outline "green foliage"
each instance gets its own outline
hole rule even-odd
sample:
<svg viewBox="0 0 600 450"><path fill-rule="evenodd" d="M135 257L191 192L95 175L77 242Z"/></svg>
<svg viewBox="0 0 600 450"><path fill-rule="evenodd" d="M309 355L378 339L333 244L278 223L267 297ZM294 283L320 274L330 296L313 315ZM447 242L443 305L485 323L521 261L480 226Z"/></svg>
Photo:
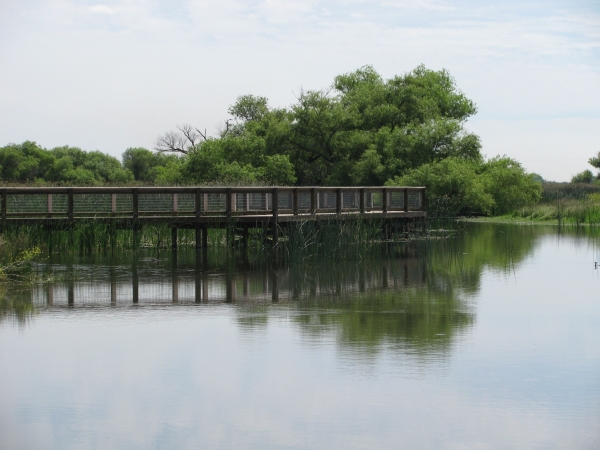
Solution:
<svg viewBox="0 0 600 450"><path fill-rule="evenodd" d="M446 71L435 72L420 66L412 72L386 81L369 65L354 72L336 77L331 91L302 91L297 103L291 107L289 134L286 144L286 148L296 169L299 184L371 184L380 185L389 179L401 175L423 164L452 156L473 160L480 160L480 143L478 137L463 131L462 123L476 111L475 105L456 88L454 81Z"/></svg>
<svg viewBox="0 0 600 450"><path fill-rule="evenodd" d="M598 154L588 160L588 163L594 167L600 169L600 152L598 152Z"/></svg>
<svg viewBox="0 0 600 450"><path fill-rule="evenodd" d="M234 105L231 106L228 111L231 115L238 119L243 120L244 122L261 120L269 111L267 98L263 97L257 97L250 95L239 96Z"/></svg>
<svg viewBox="0 0 600 450"><path fill-rule="evenodd" d="M494 201L492 211L494 215L500 215L519 208L536 203L541 199L542 189L541 183L536 181L533 175L527 173L517 161L507 157L496 157L484 163L479 170L480 175L484 179L485 191L491 195Z"/></svg>
<svg viewBox="0 0 600 450"><path fill-rule="evenodd" d="M232 119L228 120L218 139L209 139L191 148L182 166L184 180L194 183L245 182L310 185L380 185L424 164L452 157L475 161L481 160L479 138L463 129L464 121L476 112L475 104L457 89L454 79L445 71L432 71L420 66L410 73L385 80L370 66L337 77L328 91L302 90L296 103L285 109L270 109L266 98L250 95L240 96L229 109ZM126 165L135 175L139 179L133 166Z"/></svg>
<svg viewBox="0 0 600 450"><path fill-rule="evenodd" d="M558 200L566 200L570 199L575 200L584 200L592 194L600 193L600 186L595 184L581 183L561 183L547 182L542 185L543 189L541 201L544 203L554 202Z"/></svg>
<svg viewBox="0 0 600 450"><path fill-rule="evenodd" d="M390 180L387 184L392 185L425 186L430 203L435 203L439 199L446 197L451 199L456 208L456 213L465 215L496 214L503 214L517 208L532 204L540 200L542 191L541 184L534 179L533 175L527 174L518 162L506 157L497 157L485 162L468 160L455 157L451 157L429 164L425 164L411 171L407 175Z"/></svg>
<svg viewBox="0 0 600 450"><path fill-rule="evenodd" d="M16 183L50 183L70 185L84 185L121 184L129 183L134 178L131 172L123 168L120 162L115 158L98 151L87 152L75 147L59 147L51 150L47 150L30 141L19 144L10 144L0 149L0 181Z"/></svg>
<svg viewBox="0 0 600 450"><path fill-rule="evenodd" d="M41 259L41 251L39 247L35 246L28 246L26 242L23 238L8 240L4 235L0 235L0 282L15 280L22 280L31 272L32 264Z"/></svg>
<svg viewBox="0 0 600 450"><path fill-rule="evenodd" d="M123 154L122 158L123 162L123 167L131 172L136 180L141 181L151 181L152 179L151 172L159 163L161 153L154 153L147 149L143 148L128 148Z"/></svg>
<svg viewBox="0 0 600 450"><path fill-rule="evenodd" d="M594 175L593 174L590 170L587 169L582 172L572 177L571 183L592 183L594 179Z"/></svg>
<svg viewBox="0 0 600 450"><path fill-rule="evenodd" d="M273 155L265 157L264 165L260 170L260 178L268 184L275 185L295 185L296 179L294 172L294 168L287 155Z"/></svg>
<svg viewBox="0 0 600 450"><path fill-rule="evenodd" d="M411 171L403 177L397 177L386 184L388 185L411 186L427 186L427 195L430 203L445 197L451 199L456 209L456 213L469 215L476 214L490 214L494 205L494 198L486 189L486 180L477 172L482 166L474 162L458 158L448 158L435 163L425 164Z"/></svg>

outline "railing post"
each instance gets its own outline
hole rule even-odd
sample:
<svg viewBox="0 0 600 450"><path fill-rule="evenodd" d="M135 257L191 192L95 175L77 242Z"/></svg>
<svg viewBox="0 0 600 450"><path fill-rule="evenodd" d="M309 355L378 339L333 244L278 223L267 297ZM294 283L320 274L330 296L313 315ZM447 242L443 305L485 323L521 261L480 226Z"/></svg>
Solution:
<svg viewBox="0 0 600 450"><path fill-rule="evenodd" d="M382 211L383 213L387 213L388 212L389 198L388 193L388 189L384 188L383 190L382 188Z"/></svg>
<svg viewBox="0 0 600 450"><path fill-rule="evenodd" d="M359 205L360 213L363 214L365 213L365 189L363 188L360 189L360 194Z"/></svg>
<svg viewBox="0 0 600 450"><path fill-rule="evenodd" d="M139 214L139 199L138 190L134 188L132 192L132 211L133 219L137 221Z"/></svg>
<svg viewBox="0 0 600 450"><path fill-rule="evenodd" d="M315 188L314 188L312 189L311 190L311 205L310 209L311 215L316 215L317 207L317 192Z"/></svg>
<svg viewBox="0 0 600 450"><path fill-rule="evenodd" d="M47 194L47 211L49 215L52 215L53 211L53 197L51 193Z"/></svg>
<svg viewBox="0 0 600 450"><path fill-rule="evenodd" d="M421 204L422 208L421 207L422 211L426 211L427 209L426 192L426 188L424 188L421 190L422 200Z"/></svg>
<svg viewBox="0 0 600 450"><path fill-rule="evenodd" d="M200 189L197 188L195 191L195 216L197 221L200 219L201 215L201 208L200 210L201 203L201 193Z"/></svg>
<svg viewBox="0 0 600 450"><path fill-rule="evenodd" d="M74 196L73 189L69 189L68 192L67 212L69 220L73 220L74 216Z"/></svg>
<svg viewBox="0 0 600 450"><path fill-rule="evenodd" d="M278 198L279 191L278 193L278 188L274 188L272 192L272 200L273 228L272 232L273 234L273 244L275 248L278 244L278 221L279 205Z"/></svg>
<svg viewBox="0 0 600 450"><path fill-rule="evenodd" d="M278 193L278 188L274 188L272 191L272 213L274 218L277 219L279 211Z"/></svg>
<svg viewBox="0 0 600 450"><path fill-rule="evenodd" d="M231 188L227 188L226 191L226 206L225 204L226 212L226 216L229 218L231 216L232 208L232 199Z"/></svg>
<svg viewBox="0 0 600 450"><path fill-rule="evenodd" d="M409 211L408 200L408 188L404 188L404 212L408 212Z"/></svg>
<svg viewBox="0 0 600 450"><path fill-rule="evenodd" d="M299 195L298 188L295 188L293 192L293 215L298 215L299 203Z"/></svg>
<svg viewBox="0 0 600 450"><path fill-rule="evenodd" d="M173 212L178 212L178 195L177 193L173 193Z"/></svg>
<svg viewBox="0 0 600 450"><path fill-rule="evenodd" d="M337 188L336 191L336 214L339 215L341 214L342 206L342 192L341 188Z"/></svg>
<svg viewBox="0 0 600 450"><path fill-rule="evenodd" d="M0 192L0 217L2 221L5 221L7 216L7 196L6 189L1 189Z"/></svg>
<svg viewBox="0 0 600 450"><path fill-rule="evenodd" d="M200 208L201 202L201 192L198 187L195 191L195 216L196 220L195 229L195 235L196 249L201 248L202 244L202 230L200 224L199 225L201 214Z"/></svg>

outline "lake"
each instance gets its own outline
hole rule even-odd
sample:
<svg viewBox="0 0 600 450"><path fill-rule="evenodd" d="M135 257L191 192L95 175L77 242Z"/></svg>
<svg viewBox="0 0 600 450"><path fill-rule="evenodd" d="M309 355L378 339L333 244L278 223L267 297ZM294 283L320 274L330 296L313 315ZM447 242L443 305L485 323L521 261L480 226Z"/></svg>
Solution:
<svg viewBox="0 0 600 450"><path fill-rule="evenodd" d="M428 241L403 243L382 249L381 258L344 262L309 260L275 265L266 256L222 249L136 252L86 256L55 254L36 268L51 282L0 293L0 448L5 449L150 449L154 448L345 449L600 449L600 270L593 264L600 259L600 230L536 226L468 223Z"/></svg>

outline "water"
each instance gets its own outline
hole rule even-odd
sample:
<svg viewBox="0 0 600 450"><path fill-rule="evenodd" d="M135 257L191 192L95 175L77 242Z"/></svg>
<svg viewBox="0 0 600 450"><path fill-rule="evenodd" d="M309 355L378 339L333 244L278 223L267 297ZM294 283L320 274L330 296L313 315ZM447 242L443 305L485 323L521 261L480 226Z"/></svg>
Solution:
<svg viewBox="0 0 600 450"><path fill-rule="evenodd" d="M600 236L594 230L558 232L554 227L473 224L451 238L394 247L386 259L338 264L316 261L276 268L262 260L209 252L196 258L195 251L178 251L176 264L168 251L155 262L153 253L84 258L56 255L38 270L53 274L53 284L4 293L0 311L0 447L4 449L301 448L595 449L600 447L600 275L593 262L600 260ZM138 304L133 304L136 281Z"/></svg>

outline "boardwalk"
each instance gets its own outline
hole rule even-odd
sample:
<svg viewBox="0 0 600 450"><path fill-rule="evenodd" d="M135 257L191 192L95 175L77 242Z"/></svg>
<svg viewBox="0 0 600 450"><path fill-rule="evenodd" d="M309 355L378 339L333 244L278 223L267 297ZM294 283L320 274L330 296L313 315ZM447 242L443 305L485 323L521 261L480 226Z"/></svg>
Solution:
<svg viewBox="0 0 600 450"><path fill-rule="evenodd" d="M0 217L2 225L13 224L27 225L40 224L47 228L61 228L82 221L110 221L118 227L133 228L152 223L165 223L173 228L176 242L176 228L193 229L197 230L197 244L206 243L206 229L213 228L244 227L272 227L275 241L278 228L290 222L303 221L362 219L403 220L426 217L426 205L425 188L419 187L151 187L129 188L0 188Z"/></svg>

